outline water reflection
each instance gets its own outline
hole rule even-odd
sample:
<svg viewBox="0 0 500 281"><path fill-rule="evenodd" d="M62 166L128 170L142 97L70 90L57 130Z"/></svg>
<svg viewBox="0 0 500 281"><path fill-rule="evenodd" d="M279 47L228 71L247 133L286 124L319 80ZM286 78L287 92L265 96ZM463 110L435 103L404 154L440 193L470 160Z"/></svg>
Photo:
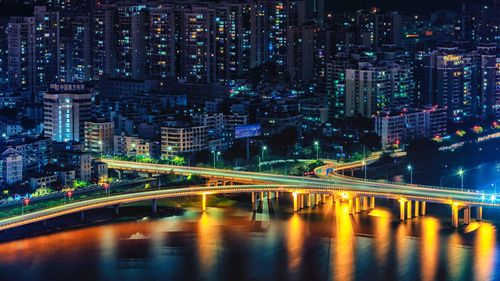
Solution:
<svg viewBox="0 0 500 281"><path fill-rule="evenodd" d="M441 218L431 216L415 218L402 223L398 221L397 206L389 203L368 213L349 215L348 205L331 203L312 209L306 209L298 213L292 213L287 203L280 202L271 208L267 206L255 217L244 208L224 209L209 208L204 214L197 209L187 210L182 216L128 223L114 224L69 231L0 244L0 280L64 280L69 276L74 280L149 280L366 280L490 280L494 280L498 274L496 225L488 222L475 223L453 231L449 225L448 209Z"/></svg>
<svg viewBox="0 0 500 281"><path fill-rule="evenodd" d="M440 245L439 236L439 223L438 219L430 217L423 217L418 219L420 219L421 231L421 250L420 254L421 274L421 279L425 281L429 281L436 280L436 275L439 262L439 249Z"/></svg>
<svg viewBox="0 0 500 281"><path fill-rule="evenodd" d="M352 280L354 269L354 252L355 242L354 238L353 227L349 213L349 209L347 204L340 204L335 219L335 237L334 246L335 244L334 253L334 280L347 281Z"/></svg>
<svg viewBox="0 0 500 281"><path fill-rule="evenodd" d="M495 268L496 258L496 227L488 223L481 223L480 227L476 230L477 234L475 238L474 245L474 261L473 265L474 269L474 280L493 280L493 272Z"/></svg>

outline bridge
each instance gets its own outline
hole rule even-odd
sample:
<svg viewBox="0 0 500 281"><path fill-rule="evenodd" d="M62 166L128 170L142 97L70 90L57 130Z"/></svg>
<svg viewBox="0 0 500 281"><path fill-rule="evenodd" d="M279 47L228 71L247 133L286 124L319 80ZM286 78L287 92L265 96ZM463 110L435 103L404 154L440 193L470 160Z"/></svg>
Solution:
<svg viewBox="0 0 500 281"><path fill-rule="evenodd" d="M330 164L314 170L319 178L311 178L207 168L133 162L108 159L100 159L107 164L109 169L147 173L151 175L162 174L173 174L186 176L195 175L206 179L206 186L179 188L180 189L154 190L116 195L76 202L6 219L0 221L0 231L73 213L82 212L91 209L113 206L117 207L123 204L135 202L153 200L153 210L156 210L156 199L189 196L202 196L202 209L206 210L206 195L215 194L251 193L253 207L256 211L258 202L264 200L265 194L269 197L273 192L277 198L280 193L291 193L293 200L293 211L298 211L303 208L325 203L327 197L331 197L334 203L343 201L348 203L351 214L367 211L374 208L376 199L380 198L397 200L400 205L400 221L426 214L426 204L429 202L449 205L451 209L452 227L459 227L459 212L463 210L463 224L469 224L471 220L472 208L476 209L477 220L482 220L483 207L500 207L499 203L494 198L477 191L387 182L380 182L344 176L334 171L350 170L365 167L369 162L376 160L368 158L362 161L341 165Z"/></svg>

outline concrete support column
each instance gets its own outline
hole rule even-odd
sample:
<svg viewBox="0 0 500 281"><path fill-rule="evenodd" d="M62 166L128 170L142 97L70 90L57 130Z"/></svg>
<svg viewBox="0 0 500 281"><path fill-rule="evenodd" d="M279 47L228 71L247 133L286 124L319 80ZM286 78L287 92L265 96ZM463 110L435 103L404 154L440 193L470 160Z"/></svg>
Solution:
<svg viewBox="0 0 500 281"><path fill-rule="evenodd" d="M80 219L83 220L85 219L85 215L84 211L81 211L80 214Z"/></svg>
<svg viewBox="0 0 500 281"><path fill-rule="evenodd" d="M206 194L203 194L202 197L202 211L205 212L206 210Z"/></svg>
<svg viewBox="0 0 500 281"><path fill-rule="evenodd" d="M368 198L365 196L363 196L362 199L362 209L363 211L367 211L368 209Z"/></svg>
<svg viewBox="0 0 500 281"><path fill-rule="evenodd" d="M355 199L355 213L359 213L360 211L360 199L361 198L357 197Z"/></svg>
<svg viewBox="0 0 500 281"><path fill-rule="evenodd" d="M297 196L299 196L295 193L292 194L293 198L293 208L294 212L297 212L298 210L298 200Z"/></svg>
<svg viewBox="0 0 500 281"><path fill-rule="evenodd" d="M370 209L375 209L375 197L370 197Z"/></svg>
<svg viewBox="0 0 500 281"><path fill-rule="evenodd" d="M328 195L324 194L322 196L322 204L325 204L326 202L326 196Z"/></svg>
<svg viewBox="0 0 500 281"><path fill-rule="evenodd" d="M119 213L119 208L120 206L119 205L115 205L114 209L115 213L115 215L118 215Z"/></svg>
<svg viewBox="0 0 500 281"><path fill-rule="evenodd" d="M152 211L153 213L157 213L157 199L153 199L152 202Z"/></svg>
<svg viewBox="0 0 500 281"><path fill-rule="evenodd" d="M424 216L426 215L426 201L422 201L420 205L421 205L421 215Z"/></svg>
<svg viewBox="0 0 500 281"><path fill-rule="evenodd" d="M400 220L403 221L406 219L405 213L405 209L406 205L405 207L406 202L403 200L399 200L400 204Z"/></svg>
<svg viewBox="0 0 500 281"><path fill-rule="evenodd" d="M458 205L453 204L451 205L452 211L452 220L451 218L452 223L452 227L454 228L458 228L459 223L459 219L458 215L459 211L458 209Z"/></svg>
<svg viewBox="0 0 500 281"><path fill-rule="evenodd" d="M470 224L471 214L471 208L472 207L468 206L464 208L464 224L466 224L466 225Z"/></svg>
<svg viewBox="0 0 500 281"><path fill-rule="evenodd" d="M476 207L476 220L478 221L482 221L483 211L483 207Z"/></svg>
<svg viewBox="0 0 500 281"><path fill-rule="evenodd" d="M354 199L350 198L348 200L348 206L349 214L353 214L353 200Z"/></svg>
<svg viewBox="0 0 500 281"><path fill-rule="evenodd" d="M264 192L260 192L260 200L261 202L264 201Z"/></svg>
<svg viewBox="0 0 500 281"><path fill-rule="evenodd" d="M420 203L419 201L415 201L414 212L414 216L417 217L419 216L419 212L420 208L419 203Z"/></svg>
<svg viewBox="0 0 500 281"><path fill-rule="evenodd" d="M276 192L275 195L275 199L279 199L279 192Z"/></svg>
<svg viewBox="0 0 500 281"><path fill-rule="evenodd" d="M305 201L304 203L305 199L304 196L305 196L304 194L300 194L300 209L303 209L305 205Z"/></svg>
<svg viewBox="0 0 500 281"><path fill-rule="evenodd" d="M251 201L252 205L254 205L256 200L256 197L255 192L252 192L251 195Z"/></svg>
<svg viewBox="0 0 500 281"><path fill-rule="evenodd" d="M406 208L407 206L406 215L407 219L411 219L412 217L412 201L410 200L407 201L407 205Z"/></svg>
<svg viewBox="0 0 500 281"><path fill-rule="evenodd" d="M307 197L306 205L307 203L306 207L310 207L312 206L311 203L311 198L312 194L308 194L304 196L308 196Z"/></svg>

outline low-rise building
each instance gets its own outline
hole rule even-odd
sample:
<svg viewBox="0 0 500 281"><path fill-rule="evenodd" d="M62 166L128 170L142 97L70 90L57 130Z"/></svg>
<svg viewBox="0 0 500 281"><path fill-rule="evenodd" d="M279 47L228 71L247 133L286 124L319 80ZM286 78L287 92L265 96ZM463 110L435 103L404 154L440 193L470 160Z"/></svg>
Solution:
<svg viewBox="0 0 500 281"><path fill-rule="evenodd" d="M114 122L92 121L87 121L84 123L85 129L85 136L84 147L85 151L90 153L94 155L110 155L114 152L113 148L114 144Z"/></svg>
<svg viewBox="0 0 500 281"><path fill-rule="evenodd" d="M408 142L413 139L422 138L427 138L437 136L443 136L446 132L446 108L436 107L429 107L429 108L418 110L406 110L400 113L388 113L380 114L375 117L375 131L381 138L381 143L383 148Z"/></svg>
<svg viewBox="0 0 500 281"><path fill-rule="evenodd" d="M119 156L133 156L153 158L156 159L160 157L160 144L158 141L154 141L141 138L134 136L128 136L122 133L121 135L114 135L114 155Z"/></svg>
<svg viewBox="0 0 500 281"><path fill-rule="evenodd" d="M11 139L5 142L5 147L11 147L17 151L22 155L23 159L23 173L27 174L34 173L41 173L46 165L49 163L52 157L52 140L49 138L42 138L20 137Z"/></svg>
<svg viewBox="0 0 500 281"><path fill-rule="evenodd" d="M168 122L161 126L161 157L165 159L181 154L186 153L199 152L208 149L208 130L207 126L197 125L181 122Z"/></svg>
<svg viewBox="0 0 500 281"><path fill-rule="evenodd" d="M9 184L13 184L22 180L23 178L23 158L21 154L16 150L12 148L8 148L0 154L0 183Z"/></svg>

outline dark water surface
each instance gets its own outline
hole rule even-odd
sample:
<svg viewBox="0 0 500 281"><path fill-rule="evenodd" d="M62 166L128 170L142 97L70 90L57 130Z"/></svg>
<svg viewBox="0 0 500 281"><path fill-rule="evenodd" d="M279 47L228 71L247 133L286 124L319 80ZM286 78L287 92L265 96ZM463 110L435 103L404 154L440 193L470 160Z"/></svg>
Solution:
<svg viewBox="0 0 500 281"><path fill-rule="evenodd" d="M112 224L62 232L0 244L0 280L48 280L228 280L454 280L495 280L499 278L500 266L498 256L498 225L490 221L476 222L456 230L451 229L448 207L428 204L428 216L416 218L402 223L398 221L397 202L378 200L376 210L352 216L348 214L347 205L330 203L293 214L287 201L287 195L283 195L279 202L271 199L272 209L266 201L262 213L252 214L247 206L228 209L209 208L205 214L196 209L188 209L183 215L152 220ZM485 219L499 216L490 210L485 210Z"/></svg>

